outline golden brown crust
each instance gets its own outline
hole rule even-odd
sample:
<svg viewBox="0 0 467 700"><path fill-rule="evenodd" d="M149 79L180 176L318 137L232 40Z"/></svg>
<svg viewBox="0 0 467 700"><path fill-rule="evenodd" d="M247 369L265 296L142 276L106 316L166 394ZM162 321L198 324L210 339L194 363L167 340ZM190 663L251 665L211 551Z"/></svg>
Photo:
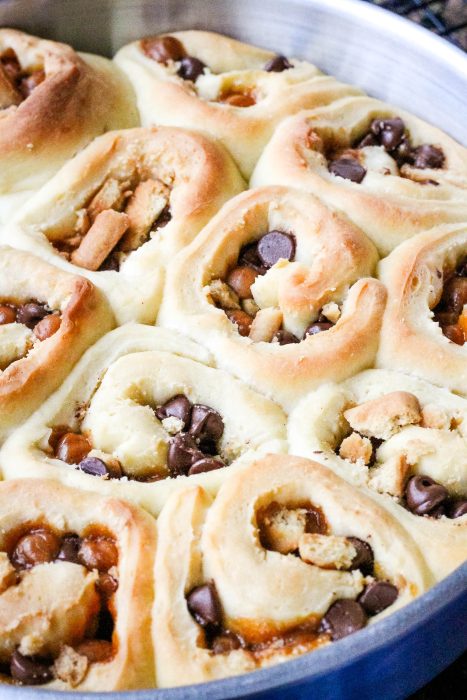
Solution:
<svg viewBox="0 0 467 700"><path fill-rule="evenodd" d="M27 253L4 247L0 247L0 265L1 273L0 292L3 298L11 298L26 302L32 299L48 304L50 308L61 311L61 323L57 332L34 346L25 357L18 359L11 357L11 363L0 373L0 389L1 433L2 437L27 418L62 382L83 352L101 336L113 327L113 317L105 301L98 290L86 279L65 273Z"/></svg>
<svg viewBox="0 0 467 700"><path fill-rule="evenodd" d="M156 534L154 521L145 513L134 505L114 499L105 499L93 494L63 486L56 482L37 479L23 480L4 482L0 484L0 548L5 547L5 538L11 530L26 522L38 522L48 525L62 534L72 532L83 536L91 527L103 528L116 541L119 557L117 570L119 583L114 602L116 612L115 633L116 653L109 662L91 664L83 682L74 689L85 691L134 689L154 686L154 676L152 646L149 633L153 592L152 562L155 555ZM70 689L68 685L58 680L48 683L46 688Z"/></svg>

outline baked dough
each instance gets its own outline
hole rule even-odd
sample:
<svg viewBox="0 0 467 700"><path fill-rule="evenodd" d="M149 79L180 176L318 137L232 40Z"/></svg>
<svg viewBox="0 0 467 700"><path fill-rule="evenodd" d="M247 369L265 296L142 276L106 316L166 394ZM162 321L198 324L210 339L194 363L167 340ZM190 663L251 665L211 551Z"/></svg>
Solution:
<svg viewBox="0 0 467 700"><path fill-rule="evenodd" d="M368 97L350 96L325 107L296 114L286 119L279 125L257 164L251 180L253 186L280 184L305 189L343 212L371 238L382 255L386 255L400 243L415 234L441 223L467 220L467 150L439 129L398 108ZM446 160L441 168L419 168L406 164L399 168L396 159L379 144L355 151L355 146L369 130L371 122L376 119L393 119L401 117L414 147L424 144L430 144L442 149ZM329 161L340 153L346 153L357 158L367 171L361 183L339 177L328 170Z"/></svg>
<svg viewBox="0 0 467 700"><path fill-rule="evenodd" d="M372 619L376 621L388 612L399 608L427 589L430 578L419 552L401 526L379 505L316 462L291 456L268 455L232 475L223 485L214 501L200 488L188 489L171 497L159 518L159 536L155 567L156 593L153 623L157 682L160 687L201 682L242 673L283 661L329 642L328 635L317 635L314 645L301 638L281 644L280 639L299 624L318 622L336 599L357 597L365 584L365 578L359 568L352 571L329 569L310 564L292 554L285 554L262 544L261 513L273 502L290 514L298 507L321 509L328 526L327 541L340 541L349 536L365 540L373 549L378 577L387 579L398 587L398 598L392 606ZM247 644L266 642L265 646L238 648L225 653L214 653L209 647L209 639L191 615L186 602L191 590L208 582L215 585L221 603L223 628L240 635Z"/></svg>
<svg viewBox="0 0 467 700"><path fill-rule="evenodd" d="M4 438L13 428L20 424L59 386L85 350L114 325L113 316L105 300L97 289L86 279L60 270L28 253L16 250L6 246L0 246L0 307L3 312L6 302L12 312L11 323L3 317L0 329L0 438ZM33 323L16 322L14 308L25 304L31 306L30 302L39 307L46 305L47 311L39 311L39 316L31 319ZM46 324L53 315L58 325L40 332L39 319L42 313Z"/></svg>
<svg viewBox="0 0 467 700"><path fill-rule="evenodd" d="M72 534L85 538L111 538L118 551L118 563L111 568L112 578L119 583L108 604L114 619L113 656L105 662L88 663L79 683L65 661L61 640L66 639L81 642L80 618L86 614L95 615L95 589L98 573L90 564L86 567L81 563L49 559L33 567L20 570L21 587L27 588L29 595L25 600L15 596L14 574L0 594L0 626L2 630L0 649L3 664L11 653L8 649L9 640L15 639L23 653L29 650L47 650L55 658L60 654L63 668L60 676L70 679L72 683L56 678L42 687L49 689L90 691L136 689L154 685L154 667L150 631L153 590L152 564L155 556L156 532L154 521L140 509L124 501L105 499L93 494L66 487L54 481L21 479L0 484L0 555L4 569L12 567L4 553L10 552L19 536L44 527L60 538ZM23 617L15 619L15 605ZM86 592L77 597L82 588ZM3 616L8 611L8 620ZM76 663L76 656L70 660Z"/></svg>
<svg viewBox="0 0 467 700"><path fill-rule="evenodd" d="M6 221L20 203L55 173L64 162L95 137L107 130L137 126L139 122L133 90L125 76L106 58L89 54L77 54L70 46L37 38L13 29L0 29L0 221Z"/></svg>
<svg viewBox="0 0 467 700"><path fill-rule="evenodd" d="M27 249L68 271L84 275L103 291L109 300L119 324L134 320L147 323L154 323L162 291L165 266L175 253L189 243L226 200L244 189L244 183L230 157L223 148L202 135L174 128L153 128L128 130L109 133L97 139L67 164L22 209L12 225L4 228L3 239L15 246Z"/></svg>
<svg viewBox="0 0 467 700"><path fill-rule="evenodd" d="M288 408L313 387L328 380L340 380L372 364L376 350L381 317L385 303L385 291L381 283L371 278L377 261L376 249L360 230L307 193L279 187L253 189L229 201L191 245L175 258L168 271L166 288L157 323L184 332L210 348L219 366L233 373L251 386ZM225 278L244 248L271 230L285 231L295 237L296 250L292 261L282 259L256 280L251 289L259 308L280 316L285 330L294 334L297 342L309 324L317 320L327 304L336 315L337 324L326 332L308 336L305 340L284 346L276 342L255 342L251 337L242 337L223 309L213 305L213 283Z"/></svg>
<svg viewBox="0 0 467 700"><path fill-rule="evenodd" d="M429 232L420 234L400 246L380 264L379 276L388 290L388 304L383 320L380 346L376 363L381 368L396 369L418 376L463 395L467 394L467 348L456 344L443 334L441 326L434 320L433 310L440 300L443 290L443 283L453 269L465 258L467 249L467 224L437 226Z"/></svg>
<svg viewBox="0 0 467 700"><path fill-rule="evenodd" d="M171 492L199 482L214 494L229 471L256 452L285 451L286 418L280 408L223 371L210 367L210 354L188 339L166 330L128 324L109 334L88 351L58 391L4 446L0 461L4 478L31 477L53 478L74 486L132 500L157 514ZM223 434L216 443L216 448L226 467L187 476L168 466L171 438L187 430L172 420L156 418L155 409L181 393L194 403L209 407L219 413L224 423ZM85 436L89 441L86 456L101 459L109 468L109 473L98 477L78 468L81 459L67 464L48 442L53 432L62 426L61 434L70 432Z"/></svg>
<svg viewBox="0 0 467 700"><path fill-rule="evenodd" d="M164 124L204 130L220 139L231 152L244 176L249 177L262 150L272 134L275 126L286 116L305 108L314 108L350 94L360 94L360 90L323 74L308 62L290 59L288 69L278 72L265 70L265 65L276 57L273 53L215 33L199 31L184 31L171 34L182 46L188 55L206 64L207 70L194 81L183 79L177 72L180 68L180 61L168 59L166 64L150 57L150 42L145 53L145 43L162 37L153 37L126 45L115 55L115 62L128 76L133 84L143 125ZM228 104L233 95L238 100Z"/></svg>
<svg viewBox="0 0 467 700"><path fill-rule="evenodd" d="M466 400L420 379L396 372L381 370L368 370L338 385L332 384L320 388L301 401L290 415L288 426L290 452L317 460L347 480L363 489L382 505L404 526L418 546L436 580L441 580L467 559L467 516L451 519L444 516L437 518L416 515L403 506L405 485L412 475L425 475L445 487L451 499L465 499L467 495L467 404ZM354 453L342 452L343 440L355 430L361 438ZM374 454L368 459L362 446L361 437L374 443ZM357 415L354 405L361 407Z"/></svg>

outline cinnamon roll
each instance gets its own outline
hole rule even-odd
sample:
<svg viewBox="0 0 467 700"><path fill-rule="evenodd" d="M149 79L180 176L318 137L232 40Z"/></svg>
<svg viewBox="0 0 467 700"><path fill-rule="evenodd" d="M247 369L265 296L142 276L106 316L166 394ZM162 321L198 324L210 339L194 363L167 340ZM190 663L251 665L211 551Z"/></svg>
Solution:
<svg viewBox="0 0 467 700"><path fill-rule="evenodd" d="M218 366L231 372L250 385L288 408L310 389L325 381L342 379L372 364L376 352L381 318L385 303L385 290L380 282L372 278L378 258L376 249L360 230L309 194L281 187L252 189L228 202L191 245L175 258L168 271L166 288L157 323L178 330L207 345L215 357Z"/></svg>
<svg viewBox="0 0 467 700"><path fill-rule="evenodd" d="M277 184L297 187L316 194L327 203L343 211L373 240L381 254L386 255L404 240L426 229L445 222L465 221L467 217L467 150L443 132L408 113L380 101L366 97L353 96L344 98L328 106L289 117L280 124L261 156L252 177L252 186Z"/></svg>
<svg viewBox="0 0 467 700"><path fill-rule="evenodd" d="M199 483L214 493L228 474L253 453L269 451L286 451L286 417L279 407L226 373L208 365L210 357L202 348L183 337L165 330L129 324L109 334L88 351L60 389L5 444L0 456L0 464L4 478L29 477L53 478L74 486L132 500L157 514L170 493L191 483Z"/></svg>
<svg viewBox="0 0 467 700"><path fill-rule="evenodd" d="M110 309L97 289L86 279L62 271L30 254L0 245L0 439L21 423L59 386L83 352L102 335L113 327L114 321Z"/></svg>
<svg viewBox="0 0 467 700"><path fill-rule="evenodd" d="M132 127L139 123L133 91L124 74L108 59L90 54L77 54L70 46L37 38L13 29L0 29L0 218L4 221L12 214L17 205L53 175L65 161L99 134L111 129Z"/></svg>
<svg viewBox="0 0 467 700"><path fill-rule="evenodd" d="M268 455L229 477L213 501L199 486L173 495L157 521L159 534L155 568L156 590L153 624L157 680L160 687L200 682L237 674L278 663L343 638L403 606L428 588L431 579L418 550L402 527L381 506L318 463L292 456Z"/></svg>
<svg viewBox="0 0 467 700"><path fill-rule="evenodd" d="M13 224L4 230L3 237L13 245L28 249L67 270L84 275L103 291L109 300L119 324L134 320L146 323L154 322L162 290L165 264L182 248L188 244L224 202L244 188L244 182L224 148L201 135L174 128L153 128L128 130L109 133L97 139L66 165L23 208Z"/></svg>
<svg viewBox="0 0 467 700"><path fill-rule="evenodd" d="M378 366L390 369L398 369L418 376L463 395L467 394L467 348L463 348L467 335L467 237L467 224L441 226L419 235L400 246L381 263L379 276L388 289L388 305L383 319L380 348L377 359Z"/></svg>
<svg viewBox="0 0 467 700"><path fill-rule="evenodd" d="M155 551L155 524L146 513L124 501L101 498L93 494L68 488L53 481L33 479L0 483L0 682L24 685L42 685L49 689L90 691L144 688L154 685L154 667L150 631L153 590L152 564Z"/></svg>
<svg viewBox="0 0 467 700"><path fill-rule="evenodd" d="M361 94L360 89L338 82L335 78L324 75L314 66L307 62L285 57L214 33L199 31L184 31L166 35L148 37L124 46L115 57L115 61L129 77L135 89L139 109L143 125L162 124L201 129L215 136L225 144L234 157L244 176L249 177L262 150L272 134L275 126L285 117L301 109L319 107L346 95Z"/></svg>
<svg viewBox="0 0 467 700"><path fill-rule="evenodd" d="M467 559L467 422L467 401L423 380L395 372L380 370L368 370L340 384L322 387L304 399L290 415L288 431L291 451L295 454L316 459L349 481L361 487L382 505L403 525L417 544L435 579L442 579Z"/></svg>

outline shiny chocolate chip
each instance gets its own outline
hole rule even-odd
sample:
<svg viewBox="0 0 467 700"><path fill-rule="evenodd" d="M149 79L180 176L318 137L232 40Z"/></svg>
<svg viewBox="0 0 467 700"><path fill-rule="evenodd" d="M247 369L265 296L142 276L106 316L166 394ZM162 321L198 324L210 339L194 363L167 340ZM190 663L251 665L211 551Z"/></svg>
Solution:
<svg viewBox="0 0 467 700"><path fill-rule="evenodd" d="M442 329L443 334L451 341L461 346L463 346L465 342L465 338L463 330L458 324L443 326Z"/></svg>
<svg viewBox="0 0 467 700"><path fill-rule="evenodd" d="M87 457L79 463L79 469L87 474L94 476L108 476L110 473L108 468L105 462L99 458L93 457Z"/></svg>
<svg viewBox="0 0 467 700"><path fill-rule="evenodd" d="M467 304L467 278L463 277L459 277L452 277L444 285L442 298L448 309L458 314L459 315L462 311L465 304Z"/></svg>
<svg viewBox="0 0 467 700"><path fill-rule="evenodd" d="M328 529L326 520L324 515L321 510L310 505L306 510L305 523L305 533L326 534Z"/></svg>
<svg viewBox="0 0 467 700"><path fill-rule="evenodd" d="M452 502L447 511L448 518L455 519L467 514L467 499L457 500Z"/></svg>
<svg viewBox="0 0 467 700"><path fill-rule="evenodd" d="M91 537L83 539L79 550L78 557L80 563L90 570L96 569L102 572L106 572L112 567L117 565L118 561L118 550L114 541L107 537Z"/></svg>
<svg viewBox="0 0 467 700"><path fill-rule="evenodd" d="M190 468L188 472L189 477L196 474L207 472L223 468L226 466L222 460L208 457L196 461Z"/></svg>
<svg viewBox="0 0 467 700"><path fill-rule="evenodd" d="M258 271L251 266L243 265L242 266L238 266L231 270L226 280L227 284L232 288L240 299L244 299L251 298L251 287L258 275Z"/></svg>
<svg viewBox="0 0 467 700"><path fill-rule="evenodd" d="M170 61L178 61L186 56L186 52L184 46L176 37L170 36L164 36L162 37L149 37L141 41L141 47L144 53L150 58L160 63L166 64Z"/></svg>
<svg viewBox="0 0 467 700"><path fill-rule="evenodd" d="M398 147L394 150L392 154L396 159L400 166L406 162L410 162L413 158L413 148L409 137L404 135Z"/></svg>
<svg viewBox="0 0 467 700"><path fill-rule="evenodd" d="M356 554L351 564L350 569L353 570L360 569L363 575L372 575L374 564L374 554L372 548L367 542L356 537L347 537L348 541L353 545L356 550Z"/></svg>
<svg viewBox="0 0 467 700"><path fill-rule="evenodd" d="M341 639L365 627L367 620L366 614L361 604L355 600L349 599L340 599L333 603L330 607L321 621L320 630L329 633L333 641Z"/></svg>
<svg viewBox="0 0 467 700"><path fill-rule="evenodd" d="M51 562L55 559L59 551L60 545L60 540L50 529L40 528L22 536L17 543L11 555L11 560L14 566L19 569L28 569L40 564Z"/></svg>
<svg viewBox="0 0 467 700"><path fill-rule="evenodd" d="M413 513L417 515L425 515L430 513L448 498L448 493L444 486L438 483L428 476L421 475L417 475L410 478L405 489L405 496L408 509Z"/></svg>
<svg viewBox="0 0 467 700"><path fill-rule="evenodd" d="M16 313L15 309L10 306L6 305L0 305L0 325L4 325L16 322Z"/></svg>
<svg viewBox="0 0 467 700"><path fill-rule="evenodd" d="M374 581L367 585L357 600L362 606L368 615L376 615L384 610L394 603L398 596L398 588L389 582L381 581Z"/></svg>
<svg viewBox="0 0 467 700"><path fill-rule="evenodd" d="M443 167L445 159L444 153L442 149L429 144L424 144L414 149L413 154L413 166L420 169L425 169L429 168L434 169L438 169Z"/></svg>
<svg viewBox="0 0 467 700"><path fill-rule="evenodd" d="M176 477L182 475L186 475L193 464L204 458L204 454L199 448L193 437L187 434L178 434L169 440L169 445L167 459L167 466L172 477Z"/></svg>
<svg viewBox="0 0 467 700"><path fill-rule="evenodd" d="M169 417L173 417L182 421L186 428L189 424L191 419L192 403L184 394L178 394L156 409L156 415L159 420Z"/></svg>
<svg viewBox="0 0 467 700"><path fill-rule="evenodd" d="M190 435L202 441L207 440L217 441L222 437L224 430L224 423L219 413L208 406L200 404L194 404L192 410L191 423L189 431Z"/></svg>
<svg viewBox="0 0 467 700"><path fill-rule="evenodd" d="M442 326L452 325L456 325L458 320L459 314L453 311L436 311L433 320L438 323Z"/></svg>
<svg viewBox="0 0 467 700"><path fill-rule="evenodd" d="M31 329L41 320L50 313L50 312L46 305L36 302L29 302L18 307L16 314L17 322L25 325Z"/></svg>
<svg viewBox="0 0 467 700"><path fill-rule="evenodd" d="M354 147L358 149L367 147L371 146L375 146L379 145L379 141L373 133L369 132L362 139L356 143Z"/></svg>
<svg viewBox="0 0 467 700"><path fill-rule="evenodd" d="M178 70L178 75L184 79L195 82L199 76L203 74L206 64L200 60L192 56L187 56L183 58L182 57L180 67Z"/></svg>
<svg viewBox="0 0 467 700"><path fill-rule="evenodd" d="M10 672L13 679L25 685L41 685L53 680L53 675L51 667L48 663L43 660L33 657L23 655L16 649L11 658L10 665Z"/></svg>
<svg viewBox="0 0 467 700"><path fill-rule="evenodd" d="M356 183L361 183L366 174L366 170L357 159L349 156L344 156L330 162L328 168L332 174Z"/></svg>
<svg viewBox="0 0 467 700"><path fill-rule="evenodd" d="M288 331L281 329L275 333L274 338L280 345L285 345L292 344L300 342L298 338L294 335Z"/></svg>
<svg viewBox="0 0 467 700"><path fill-rule="evenodd" d="M308 336L317 334L328 330L334 326L331 322L316 322L309 325L306 329L304 333L304 339Z"/></svg>
<svg viewBox="0 0 467 700"><path fill-rule="evenodd" d="M276 230L272 230L264 235L258 242L257 248L259 257L262 263L266 268L270 268L281 259L292 261L295 255L296 245L295 237L291 234Z"/></svg>
<svg viewBox="0 0 467 700"><path fill-rule="evenodd" d="M204 627L210 626L219 627L222 620L222 609L214 582L209 583L196 587L187 595L187 605L190 613L199 624Z"/></svg>
<svg viewBox="0 0 467 700"><path fill-rule="evenodd" d="M239 636L234 633L230 631L226 631L215 637L212 643L211 647L213 654L223 654L228 653L237 649L242 648L242 641Z"/></svg>
<svg viewBox="0 0 467 700"><path fill-rule="evenodd" d="M398 117L390 119L374 119L370 128L372 133L379 138L380 144L388 151L392 151L397 148L400 144L404 135L405 129L405 125L402 119Z"/></svg>
<svg viewBox="0 0 467 700"><path fill-rule="evenodd" d="M264 67L264 70L268 72L282 72L289 69L293 68L293 66L285 56L281 55L276 55L267 62Z"/></svg>
<svg viewBox="0 0 467 700"><path fill-rule="evenodd" d="M61 543L60 549L56 559L73 563L79 563L78 553L81 546L81 539L78 535L74 534L68 534L63 537Z"/></svg>
<svg viewBox="0 0 467 700"><path fill-rule="evenodd" d="M60 437L56 444L55 452L55 456L59 459L69 464L79 464L88 454L92 448L91 444L85 436L77 433L67 432Z"/></svg>

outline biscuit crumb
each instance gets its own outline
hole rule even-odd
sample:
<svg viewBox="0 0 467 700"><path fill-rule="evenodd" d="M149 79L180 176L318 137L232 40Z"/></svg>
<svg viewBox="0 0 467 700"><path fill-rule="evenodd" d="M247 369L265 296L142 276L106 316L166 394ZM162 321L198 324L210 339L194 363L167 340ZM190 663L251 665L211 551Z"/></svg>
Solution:
<svg viewBox="0 0 467 700"><path fill-rule="evenodd" d="M419 423L422 417L420 405L416 396L407 392L391 392L376 399L367 401L344 412L344 416L353 429L364 436L387 440L404 426Z"/></svg>
<svg viewBox="0 0 467 700"><path fill-rule="evenodd" d="M326 535L311 533L305 533L300 537L299 544L299 552L301 559L307 563L312 564L324 569L341 569L348 570L351 566L354 559L357 553L353 544L346 537L331 535Z"/></svg>
<svg viewBox="0 0 467 700"><path fill-rule="evenodd" d="M54 672L56 677L68 684L73 688L79 685L83 680L87 672L89 666L89 662L86 656L78 654L73 648L65 645L62 649L60 654L54 663Z"/></svg>
<svg viewBox="0 0 467 700"><path fill-rule="evenodd" d="M373 448L371 442L367 437L363 437L357 433L354 432L342 441L339 450L339 456L342 458L354 463L361 461L366 465L370 464L373 452Z"/></svg>

